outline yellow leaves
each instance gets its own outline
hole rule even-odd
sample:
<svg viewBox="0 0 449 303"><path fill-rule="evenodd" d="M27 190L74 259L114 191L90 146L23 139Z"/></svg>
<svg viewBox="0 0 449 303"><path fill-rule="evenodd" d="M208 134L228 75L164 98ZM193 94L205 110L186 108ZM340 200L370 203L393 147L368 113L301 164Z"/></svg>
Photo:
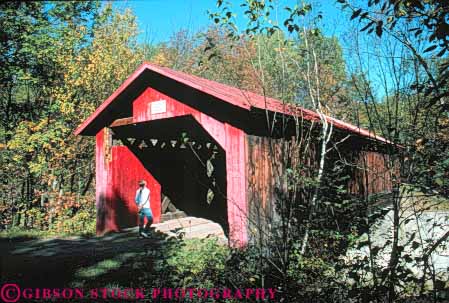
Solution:
<svg viewBox="0 0 449 303"><path fill-rule="evenodd" d="M74 129L89 115L93 112L98 105L116 89L143 60L143 52L136 52L135 47L137 34L135 20L130 12L122 13L112 12L110 16L96 27L93 39L87 42L80 43L80 39L84 37L88 29L82 26L75 27L56 43L55 60L62 77L56 77L55 84L44 89L48 98L48 114L42 115L41 119L34 121L22 121L15 130L14 135L6 145L0 145L0 149L7 149L11 154L11 160L22 164L27 163L32 172L41 175L44 179L51 175L52 170L69 171L73 165L75 159L78 160L80 154L93 148L91 140L80 141L71 135Z"/></svg>
<svg viewBox="0 0 449 303"><path fill-rule="evenodd" d="M449 118L447 117L442 117L440 120L440 124L441 126L448 127L449 125Z"/></svg>
<svg viewBox="0 0 449 303"><path fill-rule="evenodd" d="M114 91L119 85L142 60L133 51L129 46L135 37L133 30L136 26L133 22L132 14L128 12L121 14L113 11L111 19L106 18L104 23L95 30L92 45L84 49L71 59L62 61L65 82L62 90L55 90L54 95L60 105L61 113L68 116L76 115L76 118L83 119L88 114L87 109L91 110L95 109L96 105ZM112 14L105 8L104 15ZM76 108L72 105L76 103ZM81 111L81 115L76 112Z"/></svg>
<svg viewBox="0 0 449 303"><path fill-rule="evenodd" d="M28 165L31 173L39 174L41 171L42 173L43 167L42 163L36 162L30 162Z"/></svg>
<svg viewBox="0 0 449 303"><path fill-rule="evenodd" d="M61 108L60 106L61 113L67 116L72 115L70 114L74 113L74 104L67 101L66 99L66 102L61 102Z"/></svg>
<svg viewBox="0 0 449 303"><path fill-rule="evenodd" d="M437 138L440 140L445 141L449 141L449 118L445 117L442 117L439 121L440 129L439 127L439 132L436 133Z"/></svg>
<svg viewBox="0 0 449 303"><path fill-rule="evenodd" d="M46 119L42 119L44 120L39 121L34 125L28 125L32 133L37 132L43 130L46 125L48 120Z"/></svg>
<svg viewBox="0 0 449 303"><path fill-rule="evenodd" d="M425 147L424 140L425 139L421 138L417 140L416 140L415 144L417 152L418 151L423 151Z"/></svg>
<svg viewBox="0 0 449 303"><path fill-rule="evenodd" d="M33 122L29 121L22 121L18 126L15 133L13 137L7 144L7 148L11 149L12 150L28 150L28 146L27 142L29 141L29 137L31 136L31 129L33 128L34 124Z"/></svg>
<svg viewBox="0 0 449 303"><path fill-rule="evenodd" d="M14 154L12 158L13 160L13 161L17 162L21 162L22 160L22 156L18 154Z"/></svg>
<svg viewBox="0 0 449 303"><path fill-rule="evenodd" d="M89 63L87 66L87 72L93 72L95 69L95 64L93 63Z"/></svg>
<svg viewBox="0 0 449 303"><path fill-rule="evenodd" d="M277 52L283 52L287 50L288 49L284 47L278 47L280 48L275 48L273 49Z"/></svg>
<svg viewBox="0 0 449 303"><path fill-rule="evenodd" d="M169 64L169 63L168 59L164 53L160 52L153 57L152 61L156 64L160 66L168 66Z"/></svg>

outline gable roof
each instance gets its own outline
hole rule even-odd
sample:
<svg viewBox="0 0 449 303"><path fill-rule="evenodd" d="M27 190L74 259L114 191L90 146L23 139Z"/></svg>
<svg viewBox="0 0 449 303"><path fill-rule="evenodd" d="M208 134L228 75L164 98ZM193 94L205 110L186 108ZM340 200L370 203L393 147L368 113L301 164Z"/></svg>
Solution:
<svg viewBox="0 0 449 303"><path fill-rule="evenodd" d="M257 94L217 82L152 64L145 61L129 78L125 80L121 86L96 109L74 132L75 135L83 135L92 134L96 131L95 121L101 117L110 114L109 108L114 112L113 106L117 99L124 98L135 98L148 85L141 76L146 72L150 71L162 76L183 84L206 94L210 95L231 105L249 111L254 108L276 112L294 116L298 116L310 121L320 121L320 117L316 112L294 105L286 104L279 100ZM365 137L379 141L389 143L389 141L376 135L369 131L356 126L328 116L325 116L328 122L332 124L337 128L343 130ZM131 91L137 91L132 95Z"/></svg>

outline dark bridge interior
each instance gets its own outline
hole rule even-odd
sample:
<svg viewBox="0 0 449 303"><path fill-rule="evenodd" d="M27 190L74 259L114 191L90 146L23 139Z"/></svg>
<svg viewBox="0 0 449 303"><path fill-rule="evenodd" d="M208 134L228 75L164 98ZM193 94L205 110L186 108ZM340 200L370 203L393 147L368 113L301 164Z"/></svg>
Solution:
<svg viewBox="0 0 449 303"><path fill-rule="evenodd" d="M201 217L214 221L222 226L226 236L228 236L229 228L227 218L226 193L226 154L222 147L190 116L179 117L138 123L129 123L111 128L113 133L113 145L125 145L134 153L144 166L160 184L162 193L162 216L166 212L173 211L173 206L182 211L189 216ZM171 207L165 207L167 203L169 198Z"/></svg>

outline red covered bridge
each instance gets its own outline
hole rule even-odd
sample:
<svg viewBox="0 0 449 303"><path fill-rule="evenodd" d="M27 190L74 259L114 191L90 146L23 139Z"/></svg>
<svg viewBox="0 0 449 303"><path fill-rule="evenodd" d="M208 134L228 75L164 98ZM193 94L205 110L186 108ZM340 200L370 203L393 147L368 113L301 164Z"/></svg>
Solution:
<svg viewBox="0 0 449 303"><path fill-rule="evenodd" d="M217 222L223 227L233 246L247 243L250 237L248 219L254 209L269 208L273 191L271 187L273 174L269 166L271 160L266 147L267 139L274 136L267 128L266 117L281 113L284 117L299 116L308 121L320 121L316 113L297 107L286 107L281 101L265 97L222 84L148 63L144 63L89 117L75 131L75 135L96 136L96 188L97 234L137 225L137 220L134 196L138 180L145 179L151 191L151 205L156 223L180 211ZM364 160L377 175L356 173L350 186L356 191L372 193L391 190L391 181L384 172L386 168L384 154L379 148L363 148L367 146L385 145L386 141L352 125L330 118L328 119L340 133L349 134L352 139L346 141L349 150L354 151L354 146L359 146L357 157Z"/></svg>

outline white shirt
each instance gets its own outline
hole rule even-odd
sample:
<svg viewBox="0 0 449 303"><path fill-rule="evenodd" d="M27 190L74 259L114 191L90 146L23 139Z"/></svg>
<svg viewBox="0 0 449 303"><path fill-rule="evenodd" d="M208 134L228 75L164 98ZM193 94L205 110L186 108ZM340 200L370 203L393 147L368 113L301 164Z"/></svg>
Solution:
<svg viewBox="0 0 449 303"><path fill-rule="evenodd" d="M139 188L136 192L136 194L135 201L138 206L142 204L142 208L150 208L150 190L146 187L142 188Z"/></svg>

